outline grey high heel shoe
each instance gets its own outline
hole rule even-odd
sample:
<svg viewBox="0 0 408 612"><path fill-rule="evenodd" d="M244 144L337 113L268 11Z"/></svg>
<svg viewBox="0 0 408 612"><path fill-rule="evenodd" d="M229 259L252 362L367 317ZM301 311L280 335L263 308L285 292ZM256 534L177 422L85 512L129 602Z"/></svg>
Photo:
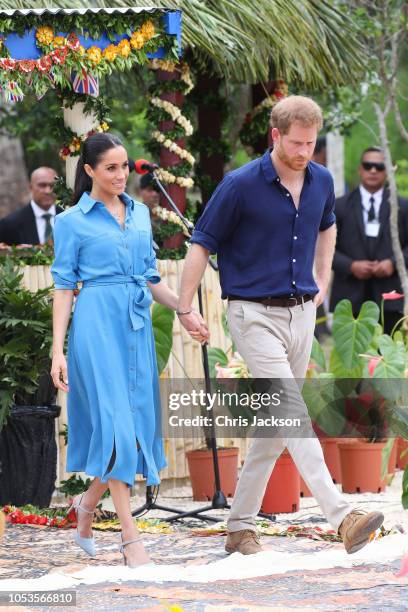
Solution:
<svg viewBox="0 0 408 612"><path fill-rule="evenodd" d="M88 554L92 557L96 556L95 540L93 536L90 538L85 538L79 535L78 526L74 535L74 542ZM84 493L83 493L78 501L74 501L68 511L68 513L72 510L74 510L76 514L77 524L78 525L78 511L84 512L88 514L93 514L95 513L80 506Z"/></svg>
<svg viewBox="0 0 408 612"><path fill-rule="evenodd" d="M126 566L133 568L145 566L153 566L157 565L153 562L149 561L145 563L137 563L136 565L132 565L128 564L124 549L126 546L135 542L140 542L142 539L140 534L139 534L134 538L129 540L123 541L122 536L120 533L121 543L119 549L123 556L124 564Z"/></svg>

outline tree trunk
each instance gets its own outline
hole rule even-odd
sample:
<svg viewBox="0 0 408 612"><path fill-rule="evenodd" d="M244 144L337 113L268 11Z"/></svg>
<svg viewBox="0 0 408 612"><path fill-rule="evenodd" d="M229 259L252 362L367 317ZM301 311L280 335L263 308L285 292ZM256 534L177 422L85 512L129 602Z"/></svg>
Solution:
<svg viewBox="0 0 408 612"><path fill-rule="evenodd" d="M6 136L0 136L0 158L2 162L0 165L0 182L1 186L0 197L0 219L28 202L30 198L28 179L25 163L22 145L20 140L16 138L10 138Z"/></svg>
<svg viewBox="0 0 408 612"><path fill-rule="evenodd" d="M259 104L270 94L275 90L276 86L276 82L272 80L265 84L263 83L258 83L252 86L252 108L255 108ZM264 136L259 139L254 145L254 152L260 155L264 153L267 147L272 145L271 129L268 129Z"/></svg>
<svg viewBox="0 0 408 612"><path fill-rule="evenodd" d="M408 276L406 268L405 261L400 242L398 227L398 205L397 188L388 137L386 122L384 113L378 104L374 102L374 105L380 132L381 145L383 150L390 191L390 229L393 252L395 257L397 270L401 283L402 289L404 296L404 308L403 310L404 316L408 315Z"/></svg>

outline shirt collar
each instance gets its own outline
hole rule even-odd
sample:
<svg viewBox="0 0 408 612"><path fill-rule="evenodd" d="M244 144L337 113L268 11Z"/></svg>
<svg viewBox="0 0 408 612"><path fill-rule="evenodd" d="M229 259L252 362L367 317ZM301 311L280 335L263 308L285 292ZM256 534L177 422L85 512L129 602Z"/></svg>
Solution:
<svg viewBox="0 0 408 612"><path fill-rule="evenodd" d="M272 148L268 148L264 154L260 159L261 166L266 180L269 184L275 181L279 177L273 163L271 158L271 154ZM309 181L312 179L312 170L311 165L309 162L306 168L305 178Z"/></svg>
<svg viewBox="0 0 408 612"><path fill-rule="evenodd" d="M57 215L56 214L56 208L55 204L51 205L51 206L47 211L43 209L33 200L31 200L30 204L31 204L35 217L40 218L42 218L44 214L50 214L53 216Z"/></svg>
<svg viewBox="0 0 408 612"><path fill-rule="evenodd" d="M383 198L383 194L384 188L382 188L376 192L372 193L367 190L360 184L359 188L362 202L363 206L365 205L369 205L370 198L373 197L375 203L381 203Z"/></svg>
<svg viewBox="0 0 408 612"><path fill-rule="evenodd" d="M92 198L91 199L89 192L84 192L80 199L78 203L79 208L81 209L84 214L86 214L93 208L95 204L100 203ZM127 206L129 206L132 211L134 207L134 203L131 197L124 192L119 196L123 203Z"/></svg>

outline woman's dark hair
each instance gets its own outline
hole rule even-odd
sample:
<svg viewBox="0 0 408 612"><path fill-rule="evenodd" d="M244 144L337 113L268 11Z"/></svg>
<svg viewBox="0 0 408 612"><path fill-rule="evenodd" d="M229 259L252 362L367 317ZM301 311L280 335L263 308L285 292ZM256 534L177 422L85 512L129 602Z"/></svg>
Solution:
<svg viewBox="0 0 408 612"><path fill-rule="evenodd" d="M90 136L84 141L81 154L77 165L76 172L73 199L73 204L76 204L80 199L85 191L91 191L92 187L92 180L85 171L84 165L89 164L92 168L96 167L104 153L108 150L123 145L120 139L114 135L103 133L97 133Z"/></svg>

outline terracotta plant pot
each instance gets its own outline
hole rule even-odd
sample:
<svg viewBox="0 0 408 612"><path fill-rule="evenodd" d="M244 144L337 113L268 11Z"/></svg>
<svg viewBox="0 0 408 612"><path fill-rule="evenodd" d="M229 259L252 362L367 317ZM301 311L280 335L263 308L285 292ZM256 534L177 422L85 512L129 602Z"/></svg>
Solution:
<svg viewBox="0 0 408 612"><path fill-rule="evenodd" d="M300 477L300 497L304 498L305 497L313 497L313 495L312 493L305 482L301 476Z"/></svg>
<svg viewBox="0 0 408 612"><path fill-rule="evenodd" d="M215 490L215 483L213 465L212 450L193 450L186 453L193 493L193 499L196 501L203 501L212 500ZM238 469L238 456L239 450L236 446L226 449L218 449L218 456L221 486L221 489L227 497L233 497L236 488Z"/></svg>
<svg viewBox="0 0 408 612"><path fill-rule="evenodd" d="M389 458L388 465L388 473L393 475L397 467L398 451L398 439L395 439L394 442Z"/></svg>
<svg viewBox="0 0 408 612"><path fill-rule="evenodd" d="M342 482L340 458L338 447L338 443L342 441L342 438L325 438L320 440L322 446L325 462L330 473L332 477L334 483L339 484Z"/></svg>
<svg viewBox="0 0 408 612"><path fill-rule="evenodd" d="M386 484L381 478L381 473L382 451L387 442L379 442L373 443L357 440L338 444L340 459L342 479L342 486L343 492L350 493L355 493L370 492L377 493L385 490Z"/></svg>
<svg viewBox="0 0 408 612"><path fill-rule="evenodd" d="M408 449L408 441L407 441L402 438L398 438L397 453L397 465L398 469L404 470L405 468L408 464L408 450L401 458L401 453L406 450Z"/></svg>
<svg viewBox="0 0 408 612"><path fill-rule="evenodd" d="M295 512L299 509L300 495L300 478L299 473L289 453L285 450L275 464L273 471L268 482L261 507L261 511L268 514L277 513L286 513Z"/></svg>

